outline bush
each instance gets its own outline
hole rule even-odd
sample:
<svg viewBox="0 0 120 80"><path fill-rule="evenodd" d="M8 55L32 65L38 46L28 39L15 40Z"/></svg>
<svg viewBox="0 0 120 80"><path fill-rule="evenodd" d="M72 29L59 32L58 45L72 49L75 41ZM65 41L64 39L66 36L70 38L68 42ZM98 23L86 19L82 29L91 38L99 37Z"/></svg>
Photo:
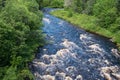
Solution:
<svg viewBox="0 0 120 80"><path fill-rule="evenodd" d="M70 10L69 10L67 18L68 17L72 17L73 16L73 12Z"/></svg>

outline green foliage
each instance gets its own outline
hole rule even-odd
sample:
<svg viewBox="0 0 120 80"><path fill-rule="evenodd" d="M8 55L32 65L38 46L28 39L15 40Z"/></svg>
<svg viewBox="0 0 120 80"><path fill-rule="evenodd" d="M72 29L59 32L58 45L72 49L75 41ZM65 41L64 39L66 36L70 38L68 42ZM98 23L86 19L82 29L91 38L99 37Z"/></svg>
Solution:
<svg viewBox="0 0 120 80"><path fill-rule="evenodd" d="M4 79L3 78L6 73L6 71L8 67L7 66L5 67L0 67L0 79Z"/></svg>
<svg viewBox="0 0 120 80"><path fill-rule="evenodd" d="M83 1L81 0L65 0L64 3L65 8L66 8L75 12L82 13L83 9Z"/></svg>
<svg viewBox="0 0 120 80"><path fill-rule="evenodd" d="M6 0L0 0L0 13L3 8L4 8Z"/></svg>
<svg viewBox="0 0 120 80"><path fill-rule="evenodd" d="M23 69L20 73L21 74L17 75L17 77L18 75L17 80L34 80L34 77L31 72L27 69Z"/></svg>
<svg viewBox="0 0 120 80"><path fill-rule="evenodd" d="M3 80L17 80L16 69L17 71L16 67L12 67L12 65L7 71L5 77L4 76Z"/></svg>
<svg viewBox="0 0 120 80"><path fill-rule="evenodd" d="M116 32L118 33L115 33L114 37L113 35L113 40L118 43L120 43L120 31Z"/></svg>
<svg viewBox="0 0 120 80"><path fill-rule="evenodd" d="M73 12L70 10L69 9L68 16L68 17L72 17L73 16Z"/></svg>
<svg viewBox="0 0 120 80"><path fill-rule="evenodd" d="M82 3L83 5L82 0L74 0L74 3L72 7L75 12L81 13L83 9L82 5Z"/></svg>
<svg viewBox="0 0 120 80"><path fill-rule="evenodd" d="M117 0L116 7L118 12L120 12L120 0Z"/></svg>
<svg viewBox="0 0 120 80"><path fill-rule="evenodd" d="M120 17L118 17L115 22L115 23L112 24L109 29L111 29L109 30L115 33L119 31L120 31Z"/></svg>
<svg viewBox="0 0 120 80"><path fill-rule="evenodd" d="M116 3L116 0L96 0L96 4L95 2L93 9L94 15L98 16L99 15L102 13L105 13L106 11L111 9L115 7Z"/></svg>
<svg viewBox="0 0 120 80"><path fill-rule="evenodd" d="M64 2L64 0L43 0L43 4L42 2L43 6L43 7L47 7L58 8L63 8Z"/></svg>
<svg viewBox="0 0 120 80"><path fill-rule="evenodd" d="M83 13L92 15L93 13L93 9L94 5L96 2L96 0L88 0L86 4L86 7L84 11L83 12Z"/></svg>
<svg viewBox="0 0 120 80"><path fill-rule="evenodd" d="M116 8L111 8L113 9L109 9L104 12L100 12L102 13L98 15L98 19L97 23L102 27L104 28L108 28L109 26L115 22L117 16L116 13Z"/></svg>
<svg viewBox="0 0 120 80"><path fill-rule="evenodd" d="M0 14L0 56L0 67L4 67L3 68L7 66L9 67L8 70L1 71L2 73L6 73L3 71L7 71L5 76L2 74L0 74L1 78L5 77L4 78L4 80L17 80L18 76L16 76L21 74L21 71L23 71L22 73L23 75L25 71L27 66L28 62L32 61L33 57L34 59L35 52L39 46L43 46L44 44L44 37L41 30L42 22L42 14L39 10L39 6L36 1L37 0L7 0L5 5ZM21 80L25 78L26 76L21 76ZM29 74L26 73L26 75L29 75ZM12 71L12 75L11 73ZM29 77L31 76L28 76Z"/></svg>
<svg viewBox="0 0 120 80"><path fill-rule="evenodd" d="M80 13L92 14L93 12L93 7L96 1L97 0L73 0L73 1L69 7L70 8L75 12ZM66 5L68 1L69 1L71 0L64 0L67 2L65 3ZM69 4L69 3L68 2L68 4Z"/></svg>
<svg viewBox="0 0 120 80"><path fill-rule="evenodd" d="M42 2L43 4L43 0L37 0L35 1L39 4L39 8L40 10L43 6Z"/></svg>
<svg viewBox="0 0 120 80"><path fill-rule="evenodd" d="M116 0L103 0L105 1L101 0L97 0L95 4L94 3L93 11L94 15L98 17L99 20L97 21L98 25L99 25L104 28L108 28L109 26L115 22L117 15L117 10L115 6L116 4Z"/></svg>

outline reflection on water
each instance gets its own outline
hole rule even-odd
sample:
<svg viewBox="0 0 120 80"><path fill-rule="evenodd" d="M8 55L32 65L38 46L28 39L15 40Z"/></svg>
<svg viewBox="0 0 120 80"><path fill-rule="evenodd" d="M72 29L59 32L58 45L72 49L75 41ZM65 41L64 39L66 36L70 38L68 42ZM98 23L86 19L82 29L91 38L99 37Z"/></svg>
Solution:
<svg viewBox="0 0 120 80"><path fill-rule="evenodd" d="M47 45L44 46L40 51L36 57L37 58L33 60L32 69L31 69L36 78L36 80L103 80L107 79L108 80L120 80L120 71L117 60L116 60L115 56L111 53L116 51L112 50L113 48L116 49L115 45L111 42L105 38L95 35L94 35L83 30L77 28L66 22L65 21L52 16L47 13L44 13L43 24L44 22L44 29L43 27L44 33L47 35L45 39L53 43L51 43Z"/></svg>

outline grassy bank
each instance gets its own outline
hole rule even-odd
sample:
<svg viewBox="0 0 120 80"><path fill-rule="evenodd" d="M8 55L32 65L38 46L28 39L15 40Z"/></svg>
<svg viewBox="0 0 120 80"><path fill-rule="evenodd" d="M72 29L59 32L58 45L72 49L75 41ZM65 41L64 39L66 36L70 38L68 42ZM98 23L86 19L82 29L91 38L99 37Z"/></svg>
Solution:
<svg viewBox="0 0 120 80"><path fill-rule="evenodd" d="M63 19L71 23L72 24L73 24L88 31L101 35L112 39L113 42L117 43L117 44L120 48L120 38L119 40L120 36L119 32L115 33L108 29L102 28L98 25L96 24L97 18L95 16L91 16L84 14L82 14L74 13L70 11L61 10L57 10L50 13L55 16Z"/></svg>

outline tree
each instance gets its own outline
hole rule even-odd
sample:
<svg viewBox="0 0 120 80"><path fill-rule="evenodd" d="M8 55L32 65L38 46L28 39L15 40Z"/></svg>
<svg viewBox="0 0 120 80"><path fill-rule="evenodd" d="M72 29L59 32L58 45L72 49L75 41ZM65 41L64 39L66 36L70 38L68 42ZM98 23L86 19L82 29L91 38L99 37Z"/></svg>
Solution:
<svg viewBox="0 0 120 80"><path fill-rule="evenodd" d="M96 0L88 0L86 4L86 9L85 7L84 13L92 15L93 13L93 9L94 5L96 2Z"/></svg>
<svg viewBox="0 0 120 80"><path fill-rule="evenodd" d="M116 7L119 14L120 11L120 0L117 0L117 1Z"/></svg>
<svg viewBox="0 0 120 80"><path fill-rule="evenodd" d="M64 0L64 7L68 8L72 6L73 4L73 0Z"/></svg>
<svg viewBox="0 0 120 80"><path fill-rule="evenodd" d="M43 0L37 0L35 1L39 4L39 8L40 10L43 6L42 2L43 4Z"/></svg>
<svg viewBox="0 0 120 80"><path fill-rule="evenodd" d="M96 3L95 5L94 3L93 11L94 15L98 17L98 21L96 22L102 27L107 28L112 24L115 22L117 16L116 15L116 6L115 8L116 4L116 0L103 0L105 1L101 0L97 0Z"/></svg>
<svg viewBox="0 0 120 80"><path fill-rule="evenodd" d="M2 79L4 77L4 79L7 80L11 80L15 78L18 78L18 75L23 74L27 75L23 77L20 78L22 78L21 80L25 78L30 76L29 73L21 73L24 69L24 71L28 70L28 65L27 67L28 62L32 61L33 57L34 59L35 52L39 46L43 46L44 42L44 36L43 36L41 28L42 24L42 14L40 10L39 12L39 6L36 1L37 0L7 0L5 6L2 10L0 14L0 56L0 67L4 67L8 66L8 69L4 71L6 71L7 71L5 76L4 76L1 73L0 77L2 75ZM10 71L13 71L14 74L10 74ZM3 71L2 71L3 74L5 72ZM12 77L10 76L15 75Z"/></svg>

